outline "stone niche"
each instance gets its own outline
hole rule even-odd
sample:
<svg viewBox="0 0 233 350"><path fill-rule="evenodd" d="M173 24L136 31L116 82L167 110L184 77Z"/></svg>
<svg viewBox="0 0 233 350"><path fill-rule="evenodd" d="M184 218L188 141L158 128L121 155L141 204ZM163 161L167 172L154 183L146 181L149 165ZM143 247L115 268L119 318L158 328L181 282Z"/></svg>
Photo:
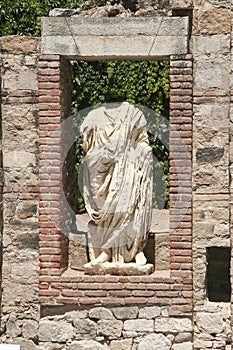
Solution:
<svg viewBox="0 0 233 350"><path fill-rule="evenodd" d="M170 211L162 210L152 226L145 253L149 262L153 263L157 272L146 276L97 276L89 276L83 273L82 266L87 260L86 244L87 240L87 218L85 214L76 217L78 231L71 233L72 222L61 204L59 215L53 216L53 209L49 203L54 204L47 193L53 188L52 198L63 197L54 194L65 188L69 178L63 178L60 169L60 163L53 164L52 172L61 176L56 176L56 183L48 181L48 191L41 194L41 206L43 206L43 197L47 200L50 211L47 222L45 217L39 218L44 231L49 232L50 245L51 249L41 250L40 260L46 262L46 266L40 268L40 280L47 286L41 291L40 300L43 305L56 303L65 304L77 304L88 305L90 301L102 304L111 303L154 303L167 304L172 289L178 278L180 283L170 298L176 298L168 303L174 309L174 314L189 313L191 309L191 295L182 293L183 288L191 288L192 282L190 241L191 239L191 134L183 129L184 122L187 130L191 130L192 118L192 55L188 54L189 28L189 19L184 17L110 18L94 18L75 16L71 17L56 17L42 18L42 54L39 65L39 78L43 80L45 75L48 82L59 82L53 108L56 112L56 118L40 119L46 134L41 141L48 140L48 147L42 149L41 158L48 158L51 147L55 146L62 158L66 144L64 139L55 136L51 141L52 131L62 136L62 124L67 114L68 85L69 75L69 60L147 60L170 59L171 98L170 109L170 181ZM43 103L51 95L49 83L41 92ZM134 281L140 281L140 290L135 292ZM45 236L41 235L40 241L46 240ZM53 111L48 110L47 114L52 116ZM151 290L146 290L149 282ZM180 92L182 101L177 96ZM42 115L47 116L44 109ZM47 191L46 187L40 191ZM63 289L58 286L62 283ZM42 103L41 110L45 107Z"/></svg>

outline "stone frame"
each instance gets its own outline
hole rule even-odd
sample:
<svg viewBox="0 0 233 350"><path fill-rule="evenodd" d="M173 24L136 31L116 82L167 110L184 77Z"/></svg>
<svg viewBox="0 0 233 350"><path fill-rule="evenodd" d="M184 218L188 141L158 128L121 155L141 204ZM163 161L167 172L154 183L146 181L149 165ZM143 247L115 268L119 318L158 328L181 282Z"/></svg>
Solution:
<svg viewBox="0 0 233 350"><path fill-rule="evenodd" d="M89 305L93 304L108 305L125 305L156 304L168 306L170 315L187 314L191 316L192 308L192 209L191 167L192 163L192 56L187 53L188 31L183 37L185 45L181 46L174 46L162 54L158 51L147 51L142 47L142 55L134 52L122 52L118 54L116 42L120 42L122 36L114 32L115 39L112 49L115 54L108 55L109 41L106 45L109 26L96 35L98 41L102 43L103 52L96 55L95 50L85 56L85 50L79 55L75 52L70 54L66 48L59 46L57 54L53 51L59 41L59 33L48 40L44 28L42 39L42 54L39 61L39 119L40 169L39 254L40 279L39 288L40 301L44 308L49 305ZM69 116L71 80L69 59L113 59L153 59L170 58L170 80L171 84L170 95L170 246L170 276L151 275L147 276L91 276L78 273L70 274L66 272L68 257L68 245L67 234L70 223L69 213L64 213L62 189L64 179L60 167L64 150L65 140L62 136L61 122ZM127 23L131 23L132 35L128 37L128 46L132 40L149 42L149 48L153 44L160 29L156 32L156 36L152 35L145 19L140 19L149 31L145 34L136 33L131 19ZM67 24L68 18L46 18L43 25L54 29L53 22ZM79 40L87 39L80 34ZM47 176L43 166L49 170ZM126 24L126 32L131 28ZM67 32L63 27L63 34ZM86 26L87 33L90 28ZM55 40L52 46L51 41Z"/></svg>

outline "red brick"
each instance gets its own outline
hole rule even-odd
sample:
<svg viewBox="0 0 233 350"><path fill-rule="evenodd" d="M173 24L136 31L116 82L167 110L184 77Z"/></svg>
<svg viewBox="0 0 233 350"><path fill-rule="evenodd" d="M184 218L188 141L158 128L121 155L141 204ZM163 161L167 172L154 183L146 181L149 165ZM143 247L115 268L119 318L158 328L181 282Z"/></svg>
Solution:
<svg viewBox="0 0 233 350"><path fill-rule="evenodd" d="M132 293L132 292L128 290L129 291L125 290L112 290L108 291L108 296L117 297L130 297Z"/></svg>
<svg viewBox="0 0 233 350"><path fill-rule="evenodd" d="M114 289L113 290L123 289L124 287L125 286L121 283L103 283L102 285L102 289L110 290Z"/></svg>
<svg viewBox="0 0 233 350"><path fill-rule="evenodd" d="M91 297L106 297L108 296L107 292L99 290L92 290L88 291L84 291L83 293L84 295L82 296Z"/></svg>
<svg viewBox="0 0 233 350"><path fill-rule="evenodd" d="M90 283L80 282L78 285L78 289L85 290L92 289L90 290L94 289L98 289L103 287L100 284L96 283Z"/></svg>
<svg viewBox="0 0 233 350"><path fill-rule="evenodd" d="M151 297L155 295L155 292L153 291L145 291L139 290L136 290L132 291L132 296L139 297Z"/></svg>
<svg viewBox="0 0 233 350"><path fill-rule="evenodd" d="M63 289L61 292L62 296L65 297L80 297L84 296L83 292L76 290L67 290Z"/></svg>

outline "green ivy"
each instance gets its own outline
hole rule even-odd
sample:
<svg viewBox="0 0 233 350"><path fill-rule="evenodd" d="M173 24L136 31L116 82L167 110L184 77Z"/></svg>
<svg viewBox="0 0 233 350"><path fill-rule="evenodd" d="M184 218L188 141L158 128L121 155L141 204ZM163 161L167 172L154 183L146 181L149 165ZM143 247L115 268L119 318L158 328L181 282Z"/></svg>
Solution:
<svg viewBox="0 0 233 350"><path fill-rule="evenodd" d="M19 35L40 36L41 30L41 16L48 16L50 10L57 8L76 8L80 6L85 0L17 0L2 0L0 3L0 36L13 35Z"/></svg>

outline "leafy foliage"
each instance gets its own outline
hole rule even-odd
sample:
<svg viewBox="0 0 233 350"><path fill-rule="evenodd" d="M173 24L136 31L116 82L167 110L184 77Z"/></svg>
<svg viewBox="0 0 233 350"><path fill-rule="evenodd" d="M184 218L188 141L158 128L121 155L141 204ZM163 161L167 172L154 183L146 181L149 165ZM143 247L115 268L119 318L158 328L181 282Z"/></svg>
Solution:
<svg viewBox="0 0 233 350"><path fill-rule="evenodd" d="M48 16L50 10L57 7L66 8L76 8L80 6L85 0L1 0L0 3L0 36L11 35L21 35L40 36L41 24L41 16Z"/></svg>

